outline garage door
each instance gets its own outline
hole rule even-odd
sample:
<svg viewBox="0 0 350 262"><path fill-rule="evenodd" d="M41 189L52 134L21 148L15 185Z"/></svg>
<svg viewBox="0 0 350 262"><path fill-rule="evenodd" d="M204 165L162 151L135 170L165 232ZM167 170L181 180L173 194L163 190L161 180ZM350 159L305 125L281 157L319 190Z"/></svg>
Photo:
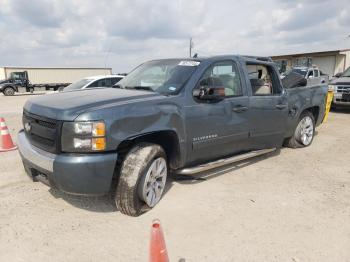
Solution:
<svg viewBox="0 0 350 262"><path fill-rule="evenodd" d="M324 56L322 57L312 57L312 64L317 66L322 72L329 75L329 76L333 76L335 68L336 57L334 56Z"/></svg>

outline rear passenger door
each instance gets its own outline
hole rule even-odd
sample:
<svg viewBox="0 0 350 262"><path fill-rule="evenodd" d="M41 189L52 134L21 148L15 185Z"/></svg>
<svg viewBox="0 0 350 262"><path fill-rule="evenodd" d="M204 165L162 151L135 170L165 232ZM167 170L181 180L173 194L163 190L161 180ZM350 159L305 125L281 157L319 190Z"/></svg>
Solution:
<svg viewBox="0 0 350 262"><path fill-rule="evenodd" d="M250 140L249 149L257 149L278 147L281 146L283 141L286 130L286 123L288 115L288 106L287 95L283 89L278 75L275 69L269 64L248 63L247 68L251 89L251 95L249 101L249 113L251 121Z"/></svg>
<svg viewBox="0 0 350 262"><path fill-rule="evenodd" d="M197 162L210 160L244 150L246 146L249 131L248 108L249 99L242 85L242 74L234 61L224 61L214 63L207 69L198 82L195 89L202 87L215 80L215 85L224 87L225 93L225 98L220 101L213 102L194 99L194 105L186 107L186 131L192 143L189 143L189 152L193 152L189 156L189 162Z"/></svg>

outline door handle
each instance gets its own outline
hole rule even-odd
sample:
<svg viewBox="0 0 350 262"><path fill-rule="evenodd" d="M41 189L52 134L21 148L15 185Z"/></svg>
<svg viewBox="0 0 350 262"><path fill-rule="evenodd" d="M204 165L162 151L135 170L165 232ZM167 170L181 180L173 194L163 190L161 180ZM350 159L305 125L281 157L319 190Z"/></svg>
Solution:
<svg viewBox="0 0 350 262"><path fill-rule="evenodd" d="M287 107L287 105L285 104L277 104L276 107L277 109L281 109L281 110Z"/></svg>
<svg viewBox="0 0 350 262"><path fill-rule="evenodd" d="M231 110L237 113L239 113L247 110L248 108L249 107L238 105L240 106L236 106Z"/></svg>

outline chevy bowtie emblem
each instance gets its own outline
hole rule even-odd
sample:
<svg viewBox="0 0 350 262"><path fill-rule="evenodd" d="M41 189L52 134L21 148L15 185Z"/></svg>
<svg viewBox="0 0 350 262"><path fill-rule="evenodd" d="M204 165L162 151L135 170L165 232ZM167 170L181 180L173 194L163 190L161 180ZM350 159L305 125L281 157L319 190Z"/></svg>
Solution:
<svg viewBox="0 0 350 262"><path fill-rule="evenodd" d="M28 132L29 133L30 132L32 127L31 128L31 123L30 122L26 122L24 126L24 127L27 133Z"/></svg>

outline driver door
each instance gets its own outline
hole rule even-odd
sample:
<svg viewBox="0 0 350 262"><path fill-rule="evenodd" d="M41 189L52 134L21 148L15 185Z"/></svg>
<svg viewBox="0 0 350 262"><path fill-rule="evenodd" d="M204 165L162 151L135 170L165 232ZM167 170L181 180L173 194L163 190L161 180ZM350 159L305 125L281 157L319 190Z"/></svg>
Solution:
<svg viewBox="0 0 350 262"><path fill-rule="evenodd" d="M211 101L194 97L194 103L190 106L186 107L186 129L190 143L188 143L188 152L191 152L188 157L188 162L193 163L209 161L244 150L248 139L249 130L248 115L249 107L248 109L249 100L242 87L242 83L238 67L234 61L224 61L215 63L208 68L199 81L195 89L200 89L209 85L217 85L213 87L221 90L225 90L224 98L219 101Z"/></svg>

